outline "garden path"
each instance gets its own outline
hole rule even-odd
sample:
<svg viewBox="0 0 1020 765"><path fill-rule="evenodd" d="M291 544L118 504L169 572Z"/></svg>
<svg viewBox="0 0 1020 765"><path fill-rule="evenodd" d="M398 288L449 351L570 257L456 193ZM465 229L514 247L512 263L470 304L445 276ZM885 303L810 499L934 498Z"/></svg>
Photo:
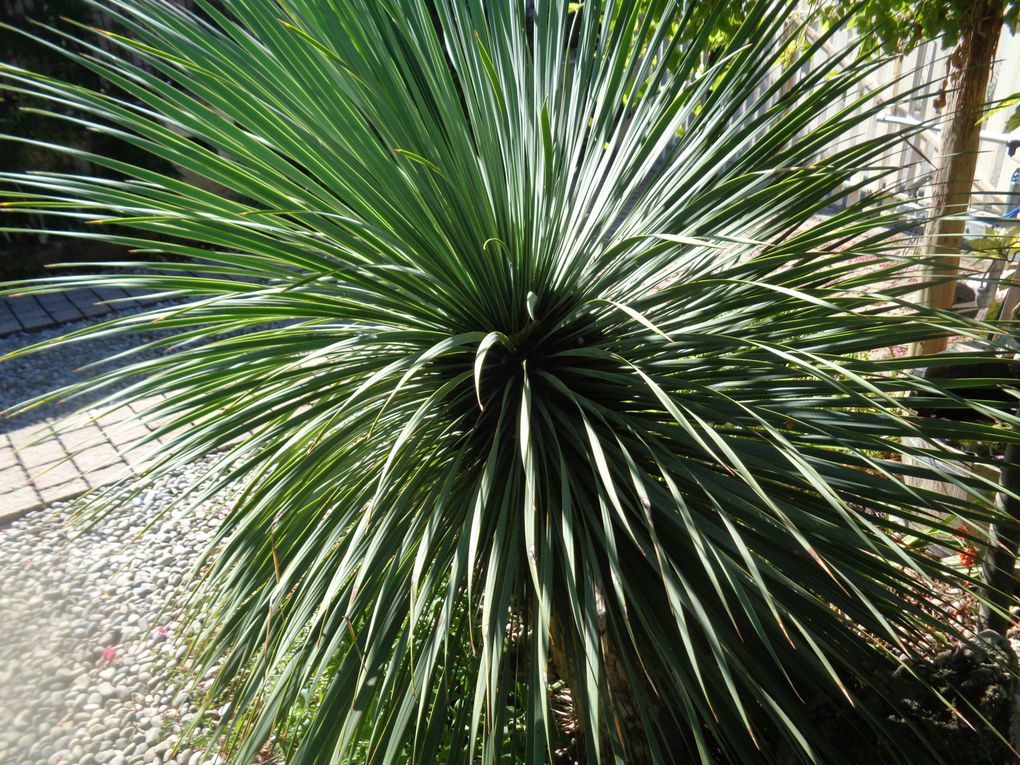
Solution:
<svg viewBox="0 0 1020 765"><path fill-rule="evenodd" d="M56 501L65 500L132 475L159 447L159 439L138 446L137 441L151 434L156 425L142 421L138 415L142 409L137 405L106 412L92 410L66 418L46 421L0 433L0 524Z"/></svg>
<svg viewBox="0 0 1020 765"><path fill-rule="evenodd" d="M159 447L159 439L138 445L139 440L149 436L159 425L139 417L143 407L136 405L113 410L97 409L66 415L46 409L0 422L0 524L56 501L65 500L130 475ZM120 288L79 289L62 294L34 296L0 297L0 341L6 339L0 355L21 345L61 334L61 327L75 328L77 322L98 320L114 311L135 310L157 299L138 293L130 295ZM84 360L78 355L53 359L45 353L30 371L7 362L0 365L0 410L63 383Z"/></svg>

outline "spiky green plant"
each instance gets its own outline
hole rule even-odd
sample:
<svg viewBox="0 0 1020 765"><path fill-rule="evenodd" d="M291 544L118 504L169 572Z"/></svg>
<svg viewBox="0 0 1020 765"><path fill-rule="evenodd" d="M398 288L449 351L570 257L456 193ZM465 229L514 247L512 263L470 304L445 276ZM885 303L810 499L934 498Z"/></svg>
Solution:
<svg viewBox="0 0 1020 765"><path fill-rule="evenodd" d="M916 523L947 531L946 513L977 526L993 517L986 501L958 501L906 483L936 472L899 461L900 454L945 454L937 438L1011 439L994 425L920 417L909 407L992 409L909 373L917 361L873 357L874 350L947 332L973 336L978 326L946 313L910 309L890 229L897 210L864 203L818 218L833 192L883 174L879 161L895 136L862 141L857 134L893 97L860 87L877 67L849 48L821 54L825 38L803 51L788 1L756 4L723 50L708 48L715 24L691 25L683 3L665 3L653 19L626 2L525 3L472 0L199 0L200 17L166 0L97 0L120 29L70 55L105 78L110 90L99 93L5 66L4 88L30 92L89 129L114 135L206 180L199 186L101 156L86 157L123 175L119 181L52 173L2 176L23 190L7 207L102 223L93 237L192 260L159 262L145 275L63 276L10 289L37 293L102 282L190 300L102 323L63 342L116 333L180 330L151 344L167 352L86 383L114 386L110 402L149 401L171 437L148 473L152 479L217 450L216 485L244 487L217 539L205 585L203 660L223 663L216 691L231 696L232 761L249 763L272 732L286 734L297 704L308 711L287 751L287 763L583 762L840 761L844 732L873 730L878 760L914 762L929 743L902 726L893 732L861 695L898 652L913 657L926 632L956 633L950 613L925 604L932 582L960 583L962 575L898 539Z"/></svg>

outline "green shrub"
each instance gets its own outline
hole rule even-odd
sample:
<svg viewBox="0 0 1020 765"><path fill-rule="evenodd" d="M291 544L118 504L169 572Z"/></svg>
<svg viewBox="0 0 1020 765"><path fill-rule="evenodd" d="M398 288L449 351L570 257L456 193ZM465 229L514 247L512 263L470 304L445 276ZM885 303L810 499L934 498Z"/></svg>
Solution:
<svg viewBox="0 0 1020 765"><path fill-rule="evenodd" d="M3 174L32 193L14 204L109 225L104 240L197 259L101 280L193 300L118 319L86 334L181 329L163 356L101 376L88 387L136 381L110 401L162 399L150 412L171 419L152 479L218 449L217 482L245 487L210 553L202 660L223 663L216 691L234 700L225 726L236 763L249 763L271 733L293 726L288 762L526 762L841 761L845 732L873 740L877 762L934 761L933 743L870 712L858 697L902 655L915 658L927 633L959 634L948 612L925 605L934 582L960 583L966 576L898 539L917 525L946 532L945 513L979 526L995 509L910 487L905 479L935 474L897 459L911 449L941 455L940 437L1014 439L1009 428L914 414L973 405L953 393L954 382L927 383L909 372L916 360L873 358L871 351L948 332L973 337L989 329L954 315L910 307L895 238L898 210L867 202L821 218L833 192L883 175L882 155L899 138L852 139L895 99L883 90L856 97L861 81L878 67L850 48L819 54L821 41L788 67L791 2L757 4L705 71L714 23L694 27L674 3L653 21L622 2L539 3L530 22L521 3L472 0L253 0L202 4L203 20L163 0L100 0L126 31L120 53L73 58L125 91L117 98L6 68L2 81L74 109L90 129L115 136L231 193L217 193L137 166L96 157L119 178ZM11 288L41 293L97 281L64 277ZM820 708L845 721L845 730L816 724Z"/></svg>

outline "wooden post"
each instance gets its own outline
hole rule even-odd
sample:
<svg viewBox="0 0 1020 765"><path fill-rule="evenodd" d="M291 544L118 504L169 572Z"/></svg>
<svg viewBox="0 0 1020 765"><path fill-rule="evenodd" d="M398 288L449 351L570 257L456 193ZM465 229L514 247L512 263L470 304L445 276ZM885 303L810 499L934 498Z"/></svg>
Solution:
<svg viewBox="0 0 1020 765"><path fill-rule="evenodd" d="M1016 580L1015 569L1020 538L1020 500L1015 499L1011 494L1020 494L1020 445L1010 444L1006 448L1001 473L1000 485L1004 491L997 495L998 508L1008 517L1003 524L992 524L990 528L989 543L985 551L983 570L988 604L981 605L981 621L983 627L1004 634L1012 623L1007 611L1015 602Z"/></svg>
<svg viewBox="0 0 1020 765"><path fill-rule="evenodd" d="M922 251L929 257L934 257L934 263L924 269L923 280L942 280L924 288L921 299L924 305L941 309L950 309L953 303L965 225L963 217L968 211L980 144L981 119L986 99L986 92L1003 20L1004 0L973 0L970 21L961 31L959 43L950 58L951 75L946 116L942 128L941 156L933 177L931 214L936 217L926 228ZM940 337L914 344L909 351L912 356L945 351L948 337ZM960 216L959 220L946 220L946 215Z"/></svg>

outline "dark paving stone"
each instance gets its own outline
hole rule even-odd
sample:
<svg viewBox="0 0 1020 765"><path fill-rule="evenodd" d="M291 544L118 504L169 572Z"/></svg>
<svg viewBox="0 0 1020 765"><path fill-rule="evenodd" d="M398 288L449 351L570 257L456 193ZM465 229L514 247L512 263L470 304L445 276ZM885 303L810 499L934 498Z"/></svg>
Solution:
<svg viewBox="0 0 1020 765"><path fill-rule="evenodd" d="M26 312L18 311L17 316L18 320L24 329L36 329L51 326L55 323L54 319L48 314L41 312Z"/></svg>
<svg viewBox="0 0 1020 765"><path fill-rule="evenodd" d="M74 306L63 294L46 294L37 296L37 300L45 311L55 317L59 313L69 313L76 318L81 318L82 314ZM58 319L58 321L66 321L70 319Z"/></svg>
<svg viewBox="0 0 1020 765"><path fill-rule="evenodd" d="M99 298L92 290L86 289L72 291L65 294L67 299L79 310L87 316L97 316L105 314L109 311L109 307L96 305Z"/></svg>
<svg viewBox="0 0 1020 765"><path fill-rule="evenodd" d="M17 297L0 297L0 337L25 330L33 330L88 318L93 318L131 308L137 308L165 299L161 297L153 297L151 293L140 289L111 287L81 288L66 292L37 295L25 295ZM118 301L111 304L100 302L108 300Z"/></svg>
<svg viewBox="0 0 1020 765"><path fill-rule="evenodd" d="M73 306L71 306L67 309L57 310L51 312L50 314L56 323L65 323L80 320L83 316L82 312Z"/></svg>
<svg viewBox="0 0 1020 765"><path fill-rule="evenodd" d="M128 296L126 292L122 289L114 287L98 287L93 289L100 299L104 301L124 298Z"/></svg>
<svg viewBox="0 0 1020 765"><path fill-rule="evenodd" d="M20 295L8 299L8 305L11 311L17 315L23 312L44 312L43 308L34 295Z"/></svg>

